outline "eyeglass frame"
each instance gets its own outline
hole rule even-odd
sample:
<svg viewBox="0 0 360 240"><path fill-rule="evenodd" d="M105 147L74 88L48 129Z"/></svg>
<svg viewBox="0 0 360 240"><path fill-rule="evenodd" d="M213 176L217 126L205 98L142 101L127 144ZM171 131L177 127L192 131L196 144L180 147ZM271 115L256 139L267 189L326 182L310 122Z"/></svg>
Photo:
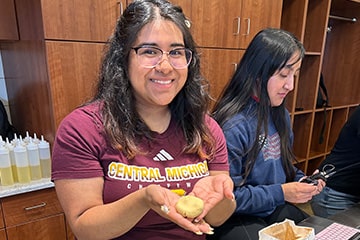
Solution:
<svg viewBox="0 0 360 240"><path fill-rule="evenodd" d="M174 69L184 69L188 67L191 62L192 58L193 51L191 49L184 47L178 47L173 49L169 51L165 51L155 46L142 45L137 47L134 47L130 48L135 51L135 53L137 56L138 61L141 66L145 68L153 68L157 66L162 60L164 53L167 55L168 61L170 64ZM138 51L138 50L142 48L149 48L159 50L161 53L158 60L156 64L152 66L145 66L140 63ZM171 52L178 50L184 50L185 52L185 56L187 63L184 67L176 67L172 64L171 57L169 57ZM187 53L191 54L190 55L189 59L187 59Z"/></svg>

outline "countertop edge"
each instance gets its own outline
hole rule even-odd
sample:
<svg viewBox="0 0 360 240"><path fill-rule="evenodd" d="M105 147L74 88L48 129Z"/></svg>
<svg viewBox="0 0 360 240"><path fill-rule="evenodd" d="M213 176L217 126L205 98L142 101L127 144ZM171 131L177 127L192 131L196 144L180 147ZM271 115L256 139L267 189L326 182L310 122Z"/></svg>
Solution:
<svg viewBox="0 0 360 240"><path fill-rule="evenodd" d="M52 182L51 182L50 178L44 178L40 180L32 181L27 184L21 184L17 183L11 186L0 186L0 198L3 198L20 194L44 189L54 187L54 183Z"/></svg>

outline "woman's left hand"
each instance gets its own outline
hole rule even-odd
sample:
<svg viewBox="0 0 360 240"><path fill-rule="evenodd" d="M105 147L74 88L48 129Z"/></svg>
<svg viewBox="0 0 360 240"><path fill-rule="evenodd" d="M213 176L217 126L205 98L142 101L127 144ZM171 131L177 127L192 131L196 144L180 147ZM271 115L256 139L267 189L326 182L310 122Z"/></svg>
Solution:
<svg viewBox="0 0 360 240"><path fill-rule="evenodd" d="M193 191L188 195L193 195L200 198L204 201L204 209L202 213L195 219L200 220L205 216L206 216L209 211L226 198L234 201L233 188L233 181L228 175L224 174L220 174L218 175L210 176L203 178L197 182L194 186Z"/></svg>
<svg viewBox="0 0 360 240"><path fill-rule="evenodd" d="M316 195L320 193L322 191L326 184L326 182L320 178L320 179L317 180L317 187L316 191L314 195ZM317 168L313 173L313 175L318 174L319 172L319 171Z"/></svg>

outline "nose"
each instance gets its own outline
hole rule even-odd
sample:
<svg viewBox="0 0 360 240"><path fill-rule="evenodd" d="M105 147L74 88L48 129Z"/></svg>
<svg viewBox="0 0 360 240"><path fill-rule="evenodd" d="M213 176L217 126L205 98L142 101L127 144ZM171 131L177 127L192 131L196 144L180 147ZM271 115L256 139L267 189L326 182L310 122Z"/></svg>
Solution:
<svg viewBox="0 0 360 240"><path fill-rule="evenodd" d="M286 80L285 85L284 83L284 88L288 90L288 91L292 91L294 88L294 80L295 76L293 75L289 76Z"/></svg>
<svg viewBox="0 0 360 240"><path fill-rule="evenodd" d="M167 53L164 53L159 61L155 67L154 66L155 70L156 70L160 72L167 73L173 69L172 65L171 65L169 57Z"/></svg>

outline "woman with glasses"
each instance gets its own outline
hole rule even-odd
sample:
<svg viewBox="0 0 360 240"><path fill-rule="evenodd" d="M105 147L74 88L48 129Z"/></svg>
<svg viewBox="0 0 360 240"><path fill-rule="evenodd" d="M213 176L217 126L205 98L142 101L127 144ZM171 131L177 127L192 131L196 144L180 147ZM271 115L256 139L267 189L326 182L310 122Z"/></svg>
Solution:
<svg viewBox="0 0 360 240"><path fill-rule="evenodd" d="M207 115L208 102L207 83L200 74L198 53L188 27L189 25L181 9L164 0L137 0L130 4L120 18L108 46L102 65L97 92L93 100L75 110L64 119L58 129L53 149L52 162L52 176L59 199L72 230L78 239L205 239L206 234L213 234L210 225L217 226L224 222L232 213L235 208L232 190L233 184L228 173L227 153L224 135L215 121ZM186 218L177 212L175 205L183 193L193 195L203 200L204 206L202 213L194 218Z"/></svg>

